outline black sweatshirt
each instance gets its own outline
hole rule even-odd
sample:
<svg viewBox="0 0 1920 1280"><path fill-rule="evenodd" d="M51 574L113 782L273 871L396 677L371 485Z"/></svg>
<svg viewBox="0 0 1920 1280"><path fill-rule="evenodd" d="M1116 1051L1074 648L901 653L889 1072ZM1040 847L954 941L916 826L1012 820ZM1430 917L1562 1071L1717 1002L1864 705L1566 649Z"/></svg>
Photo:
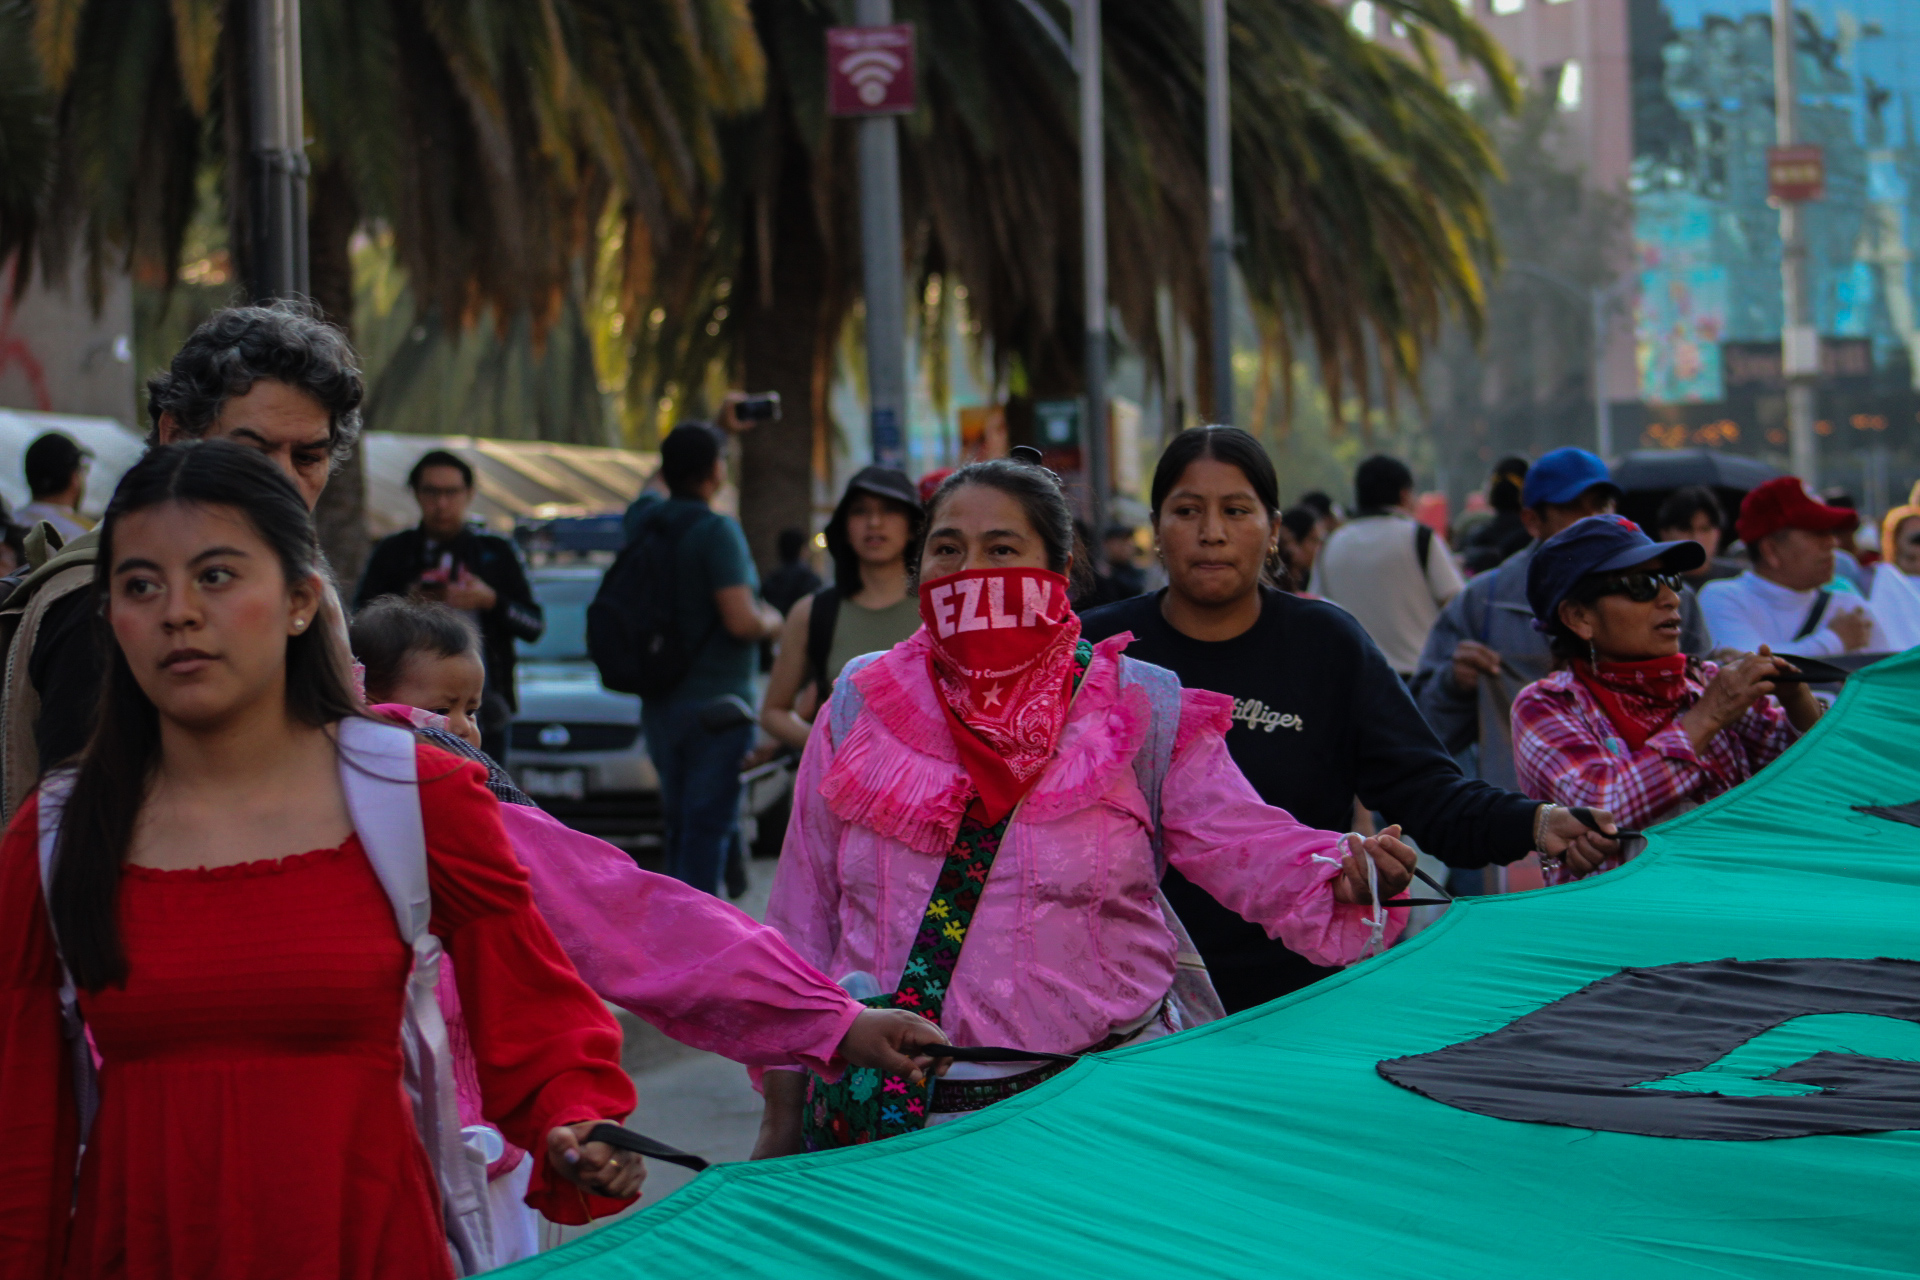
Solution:
<svg viewBox="0 0 1920 1280"><path fill-rule="evenodd" d="M514 673L516 659L515 640L536 641L544 634L545 622L513 543L502 537L483 533L469 526L444 542L434 541L418 526L387 537L374 547L353 600L355 610L384 595L408 595L426 571L435 568L444 555L495 590L496 604L478 616L488 690L502 694L510 708L517 709Z"/></svg>
<svg viewBox="0 0 1920 1280"><path fill-rule="evenodd" d="M1161 592L1092 610L1082 616L1083 634L1094 642L1127 630L1136 637L1126 654L1173 670L1185 686L1222 692L1235 699L1233 724L1226 737L1229 752L1263 800L1317 829L1349 831L1354 797L1403 827L1424 849L1451 866L1470 868L1515 861L1531 850L1536 801L1466 778L1427 726L1401 680L1352 616L1331 603L1300 598L1262 587L1260 620L1247 632L1226 642L1197 641L1173 629L1160 614ZM1192 934L1230 1012L1265 1002L1332 972L1309 963L1170 870L1163 886Z"/></svg>

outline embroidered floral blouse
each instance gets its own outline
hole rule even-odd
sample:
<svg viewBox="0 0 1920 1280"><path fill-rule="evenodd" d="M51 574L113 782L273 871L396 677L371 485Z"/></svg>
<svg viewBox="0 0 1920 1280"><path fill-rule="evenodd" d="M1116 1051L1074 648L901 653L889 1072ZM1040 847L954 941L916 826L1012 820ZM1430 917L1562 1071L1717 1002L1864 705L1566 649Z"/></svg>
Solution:
<svg viewBox="0 0 1920 1280"><path fill-rule="evenodd" d="M1798 737L1784 709L1771 695L1757 700L1736 722L1712 738L1704 751L1696 751L1680 720L1719 670L1708 661L1688 676L1688 690L1673 721L1649 736L1640 751L1630 751L1593 695L1569 671L1561 670L1524 688L1511 706L1515 764L1520 790L1531 797L1573 807L1586 806L1607 809L1622 828L1637 828L1683 805L1699 804L1738 785L1781 754Z"/></svg>
<svg viewBox="0 0 1920 1280"><path fill-rule="evenodd" d="M1081 1050L1150 1013L1168 995L1175 973L1175 942L1156 904L1157 872L1148 832L1149 810L1133 769L1153 716L1144 689L1120 681L1124 633L1098 644L1051 763L1013 815L970 928L945 1003L942 1025L953 1042L1063 1051ZM791 821L766 916L803 957L833 978L864 971L893 991L972 792L927 675L924 631L851 676L865 704L839 744L832 741L830 708L823 711L803 757ZM1344 964L1360 959L1369 939L1368 908L1335 903L1331 889L1342 859L1339 834L1311 829L1261 802L1226 752L1231 699L1211 692L1183 689L1179 733L1160 797L1163 846L1168 862L1228 905L1319 964ZM1389 912L1388 939L1397 934L1403 912Z"/></svg>

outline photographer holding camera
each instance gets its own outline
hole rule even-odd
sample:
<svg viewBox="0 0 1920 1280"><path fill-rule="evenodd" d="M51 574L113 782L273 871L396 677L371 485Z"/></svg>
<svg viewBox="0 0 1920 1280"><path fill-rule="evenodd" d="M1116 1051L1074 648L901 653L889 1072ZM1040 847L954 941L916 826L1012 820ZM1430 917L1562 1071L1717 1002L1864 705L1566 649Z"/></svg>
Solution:
<svg viewBox="0 0 1920 1280"><path fill-rule="evenodd" d="M354 599L355 610L382 596L397 595L438 601L471 616L481 633L487 687L480 715L483 750L496 759L505 759L508 728L516 705L514 688L515 640L537 641L546 629L541 607L536 603L517 552L510 541L469 526L467 516L474 494L473 470L465 460L443 449L424 453L409 473L408 482L422 513L420 525L385 538L374 548Z"/></svg>

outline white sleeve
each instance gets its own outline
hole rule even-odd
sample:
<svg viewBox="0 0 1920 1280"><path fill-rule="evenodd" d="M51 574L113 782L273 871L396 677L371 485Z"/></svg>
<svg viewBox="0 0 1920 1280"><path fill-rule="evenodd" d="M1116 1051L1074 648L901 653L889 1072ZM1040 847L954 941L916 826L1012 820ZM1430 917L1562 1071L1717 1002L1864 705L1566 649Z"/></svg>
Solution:
<svg viewBox="0 0 1920 1280"><path fill-rule="evenodd" d="M1426 576L1430 592L1437 605L1443 608L1464 589L1465 584L1445 538L1435 533L1430 544Z"/></svg>
<svg viewBox="0 0 1920 1280"><path fill-rule="evenodd" d="M1747 653L1755 652L1764 639L1751 613L1751 598L1736 586L1715 582L1707 584L1698 594L1700 607L1717 648L1728 648Z"/></svg>

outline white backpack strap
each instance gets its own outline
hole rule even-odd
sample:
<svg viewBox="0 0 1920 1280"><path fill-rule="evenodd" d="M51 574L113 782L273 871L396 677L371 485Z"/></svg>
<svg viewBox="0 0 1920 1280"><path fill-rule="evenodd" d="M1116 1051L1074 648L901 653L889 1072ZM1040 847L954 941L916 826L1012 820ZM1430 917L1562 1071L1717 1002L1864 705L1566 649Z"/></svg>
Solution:
<svg viewBox="0 0 1920 1280"><path fill-rule="evenodd" d="M1137 684L1145 690L1151 711L1147 734L1134 759L1135 776L1149 808L1149 836L1158 876L1164 877L1167 867L1162 826L1162 789L1170 769L1183 706L1179 678L1170 670L1121 656L1120 674L1123 685ZM1186 1027L1198 1025L1225 1017L1225 1009L1214 987L1204 960L1165 892L1156 888L1156 901L1176 945L1176 976L1170 995Z"/></svg>
<svg viewBox="0 0 1920 1280"><path fill-rule="evenodd" d="M69 1044L79 1121L80 1142L83 1150L99 1103L97 1075L77 997L77 986L60 950L58 937L51 918L51 894L56 852L65 806L76 776L68 768L49 775L39 787L38 816L38 854L43 901L49 909L49 924L61 970L60 998L64 1031Z"/></svg>
<svg viewBox="0 0 1920 1280"><path fill-rule="evenodd" d="M338 725L342 784L349 813L367 858L389 898L401 936L414 953L404 1004L402 1035L406 1084L419 1134L436 1172L456 1274L471 1275L493 1267L493 1234L484 1155L463 1140L450 1040L435 991L443 949L429 928L431 909L427 854L415 756L416 740L412 731L362 718L348 718Z"/></svg>

